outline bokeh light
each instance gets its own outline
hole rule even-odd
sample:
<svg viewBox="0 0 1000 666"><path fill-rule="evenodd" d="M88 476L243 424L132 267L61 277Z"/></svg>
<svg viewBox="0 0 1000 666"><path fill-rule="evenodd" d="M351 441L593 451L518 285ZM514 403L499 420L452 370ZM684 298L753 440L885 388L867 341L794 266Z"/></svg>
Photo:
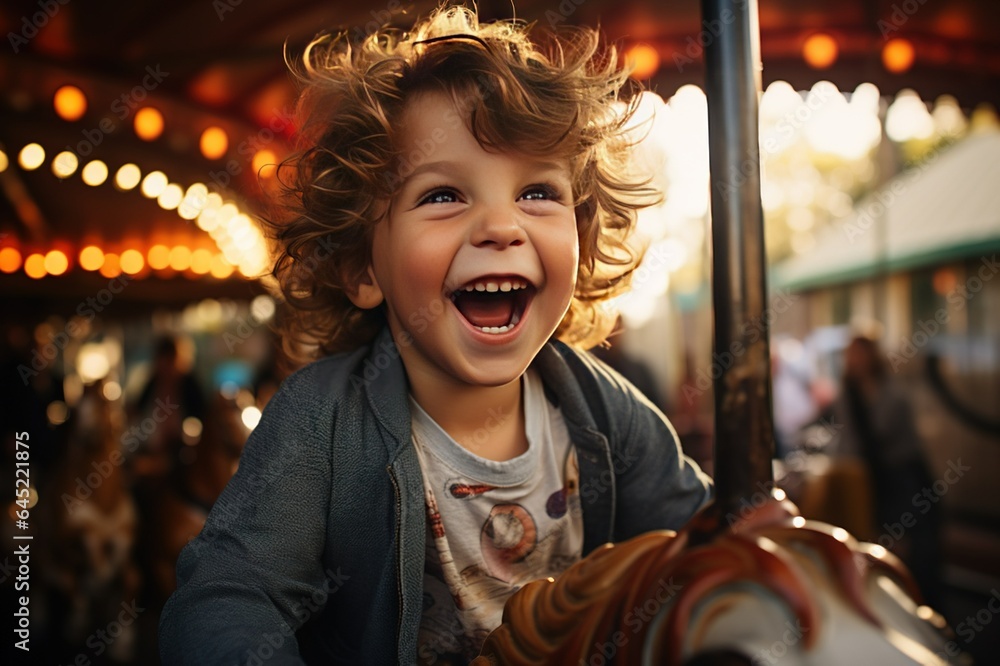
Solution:
<svg viewBox="0 0 1000 666"><path fill-rule="evenodd" d="M198 248L192 252L190 260L190 269L194 274L203 275L209 273L212 266L212 253L208 249L202 248Z"/></svg>
<svg viewBox="0 0 1000 666"><path fill-rule="evenodd" d="M225 279L232 275L235 269L229 262L227 262L222 254L215 254L212 259L212 262L210 272L213 277L219 279Z"/></svg>
<svg viewBox="0 0 1000 666"><path fill-rule="evenodd" d="M85 95L78 87L70 85L66 85L59 88L54 95L54 107L57 114L63 119L69 121L75 121L82 117L86 111L87 107L87 100Z"/></svg>
<svg viewBox="0 0 1000 666"><path fill-rule="evenodd" d="M179 245L170 250L169 259L169 266L174 270L180 272L187 270L190 266L192 252L187 246Z"/></svg>
<svg viewBox="0 0 1000 666"><path fill-rule="evenodd" d="M5 247L0 250L0 272L7 273L14 273L21 267L22 261L21 253L15 247Z"/></svg>
<svg viewBox="0 0 1000 666"><path fill-rule="evenodd" d="M19 154L18 160L21 167L26 170L33 170L41 166L45 159L45 151L38 143L30 143L23 147Z"/></svg>
<svg viewBox="0 0 1000 666"><path fill-rule="evenodd" d="M173 210L177 208L183 199L183 191L180 186L175 183L169 183L157 197L157 202L162 209L167 210Z"/></svg>
<svg viewBox="0 0 1000 666"><path fill-rule="evenodd" d="M142 194L148 198L155 199L165 190L169 183L167 176L161 171L154 171L149 173L143 178L141 188Z"/></svg>
<svg viewBox="0 0 1000 666"><path fill-rule="evenodd" d="M149 248L147 255L147 260L150 267L155 270L162 270L168 268L170 261L170 250L167 246L160 244L156 244Z"/></svg>
<svg viewBox="0 0 1000 666"><path fill-rule="evenodd" d="M277 157L273 150L267 149L261 149L256 152L252 160L252 167L255 174L262 178L270 178L275 174L276 170Z"/></svg>
<svg viewBox="0 0 1000 666"><path fill-rule="evenodd" d="M131 163L120 166L115 177L115 184L121 191L128 191L134 189L139 183L141 179L141 172L138 166Z"/></svg>
<svg viewBox="0 0 1000 666"><path fill-rule="evenodd" d="M121 253L119 260L121 271L127 274L134 275L142 271L144 265L144 261L142 253L135 249L128 249Z"/></svg>
<svg viewBox="0 0 1000 666"><path fill-rule="evenodd" d="M115 278L121 274L120 261L118 254L114 253L107 253L104 258L104 262L100 269L100 274L105 277L110 278Z"/></svg>
<svg viewBox="0 0 1000 666"><path fill-rule="evenodd" d="M224 156L228 149L228 137L225 131L219 127L214 126L206 129L202 134L200 138L200 148L201 152L206 159L215 160Z"/></svg>
<svg viewBox="0 0 1000 666"><path fill-rule="evenodd" d="M833 65L838 56L839 50L836 40L828 34L822 33L818 33L810 36L804 43L802 53L804 59L809 66L815 69L825 69Z"/></svg>
<svg viewBox="0 0 1000 666"><path fill-rule="evenodd" d="M108 176L108 167L102 160L93 160L84 167L81 174L83 181L88 185L96 187L104 183Z"/></svg>
<svg viewBox="0 0 1000 666"><path fill-rule="evenodd" d="M34 279L40 279L46 275L45 262L45 256L39 253L33 253L26 258L24 264L24 270L27 275Z"/></svg>
<svg viewBox="0 0 1000 666"><path fill-rule="evenodd" d="M647 44L640 43L629 48L625 53L625 59L627 66L632 68L630 75L633 79L640 80L649 78L659 69L660 63L660 56L658 51L653 47Z"/></svg>
<svg viewBox="0 0 1000 666"><path fill-rule="evenodd" d="M78 258L80 267L88 271L95 271L100 269L104 262L104 252L98 247L94 245L83 247L80 252Z"/></svg>
<svg viewBox="0 0 1000 666"><path fill-rule="evenodd" d="M141 139L147 141L152 141L158 138L162 134L164 127L164 120L160 111L152 107L144 107L136 112L134 120L134 129L137 136Z"/></svg>
<svg viewBox="0 0 1000 666"><path fill-rule="evenodd" d="M77 170L79 163L77 156L73 153L69 151L62 151L53 159L52 166L52 170L54 175L59 178L66 178L72 175Z"/></svg>
<svg viewBox="0 0 1000 666"><path fill-rule="evenodd" d="M882 53L882 63L889 72L897 74L903 73L910 69L915 60L915 49L910 41L898 37L887 42L883 48Z"/></svg>
<svg viewBox="0 0 1000 666"><path fill-rule="evenodd" d="M69 266L68 258L65 253L59 250L51 250L45 255L44 262L44 267L47 273L58 276L66 272Z"/></svg>

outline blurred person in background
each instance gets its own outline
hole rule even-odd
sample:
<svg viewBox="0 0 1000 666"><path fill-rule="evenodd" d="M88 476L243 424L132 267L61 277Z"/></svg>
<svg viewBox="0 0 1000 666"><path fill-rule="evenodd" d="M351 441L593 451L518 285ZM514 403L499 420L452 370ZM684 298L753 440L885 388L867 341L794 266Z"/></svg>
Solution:
<svg viewBox="0 0 1000 666"><path fill-rule="evenodd" d="M845 351L843 380L840 394L832 406L834 423L842 424L830 451L836 456L853 458L864 462L870 481L875 541L889 546L908 566L925 597L924 601L935 608L942 608L940 525L941 512L939 503L921 499L924 490L932 487L933 481L925 456L923 442L917 430L908 392L888 374L884 357L876 342L869 338L859 336L852 339Z"/></svg>
<svg viewBox="0 0 1000 666"><path fill-rule="evenodd" d="M775 456L782 458L799 449L802 445L801 430L816 419L819 411L812 390L812 382L809 371L802 361L805 355L800 341L790 338L778 340L771 346L772 394L774 418Z"/></svg>
<svg viewBox="0 0 1000 666"><path fill-rule="evenodd" d="M181 366L179 361L178 342L174 337L166 336L157 340L154 351L152 373L132 409L132 420L140 426L135 436L140 440L139 452L141 452L136 471L139 476L165 478L176 464L183 442L182 426L185 418L193 417L203 421L205 414L205 397L194 375Z"/></svg>

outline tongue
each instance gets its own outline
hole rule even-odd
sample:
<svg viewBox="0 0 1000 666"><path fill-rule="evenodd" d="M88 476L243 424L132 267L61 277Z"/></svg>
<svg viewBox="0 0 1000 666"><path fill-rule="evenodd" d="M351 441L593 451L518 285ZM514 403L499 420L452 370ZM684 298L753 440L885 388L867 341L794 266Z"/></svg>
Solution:
<svg viewBox="0 0 1000 666"><path fill-rule="evenodd" d="M511 320L514 310L514 298L508 294L481 292L463 292L455 297L455 306L471 324L478 327L498 327L507 325Z"/></svg>

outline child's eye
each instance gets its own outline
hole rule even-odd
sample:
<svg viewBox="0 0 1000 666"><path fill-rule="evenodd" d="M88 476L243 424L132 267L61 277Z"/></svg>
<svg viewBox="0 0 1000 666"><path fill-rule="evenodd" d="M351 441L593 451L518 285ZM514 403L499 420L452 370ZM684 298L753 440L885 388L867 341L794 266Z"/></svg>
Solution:
<svg viewBox="0 0 1000 666"><path fill-rule="evenodd" d="M420 201L418 205L431 204L437 204L454 203L460 201L457 193L449 189L435 189L423 197Z"/></svg>
<svg viewBox="0 0 1000 666"><path fill-rule="evenodd" d="M553 186L546 184L537 184L531 186L519 197L523 200L533 201L544 200L561 200L561 193Z"/></svg>

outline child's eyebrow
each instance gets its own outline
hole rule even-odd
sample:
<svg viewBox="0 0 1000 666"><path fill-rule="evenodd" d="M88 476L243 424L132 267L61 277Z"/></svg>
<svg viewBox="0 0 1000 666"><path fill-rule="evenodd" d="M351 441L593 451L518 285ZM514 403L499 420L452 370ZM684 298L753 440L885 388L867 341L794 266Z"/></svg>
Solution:
<svg viewBox="0 0 1000 666"><path fill-rule="evenodd" d="M439 160L432 162L426 162L415 167L412 171L404 180L404 184L421 175L429 173L447 176L454 176L468 172L468 166L462 163L450 160ZM525 163L528 169L543 175L549 172L557 173L561 175L568 174L569 170L568 165L549 160L539 160L526 158Z"/></svg>

